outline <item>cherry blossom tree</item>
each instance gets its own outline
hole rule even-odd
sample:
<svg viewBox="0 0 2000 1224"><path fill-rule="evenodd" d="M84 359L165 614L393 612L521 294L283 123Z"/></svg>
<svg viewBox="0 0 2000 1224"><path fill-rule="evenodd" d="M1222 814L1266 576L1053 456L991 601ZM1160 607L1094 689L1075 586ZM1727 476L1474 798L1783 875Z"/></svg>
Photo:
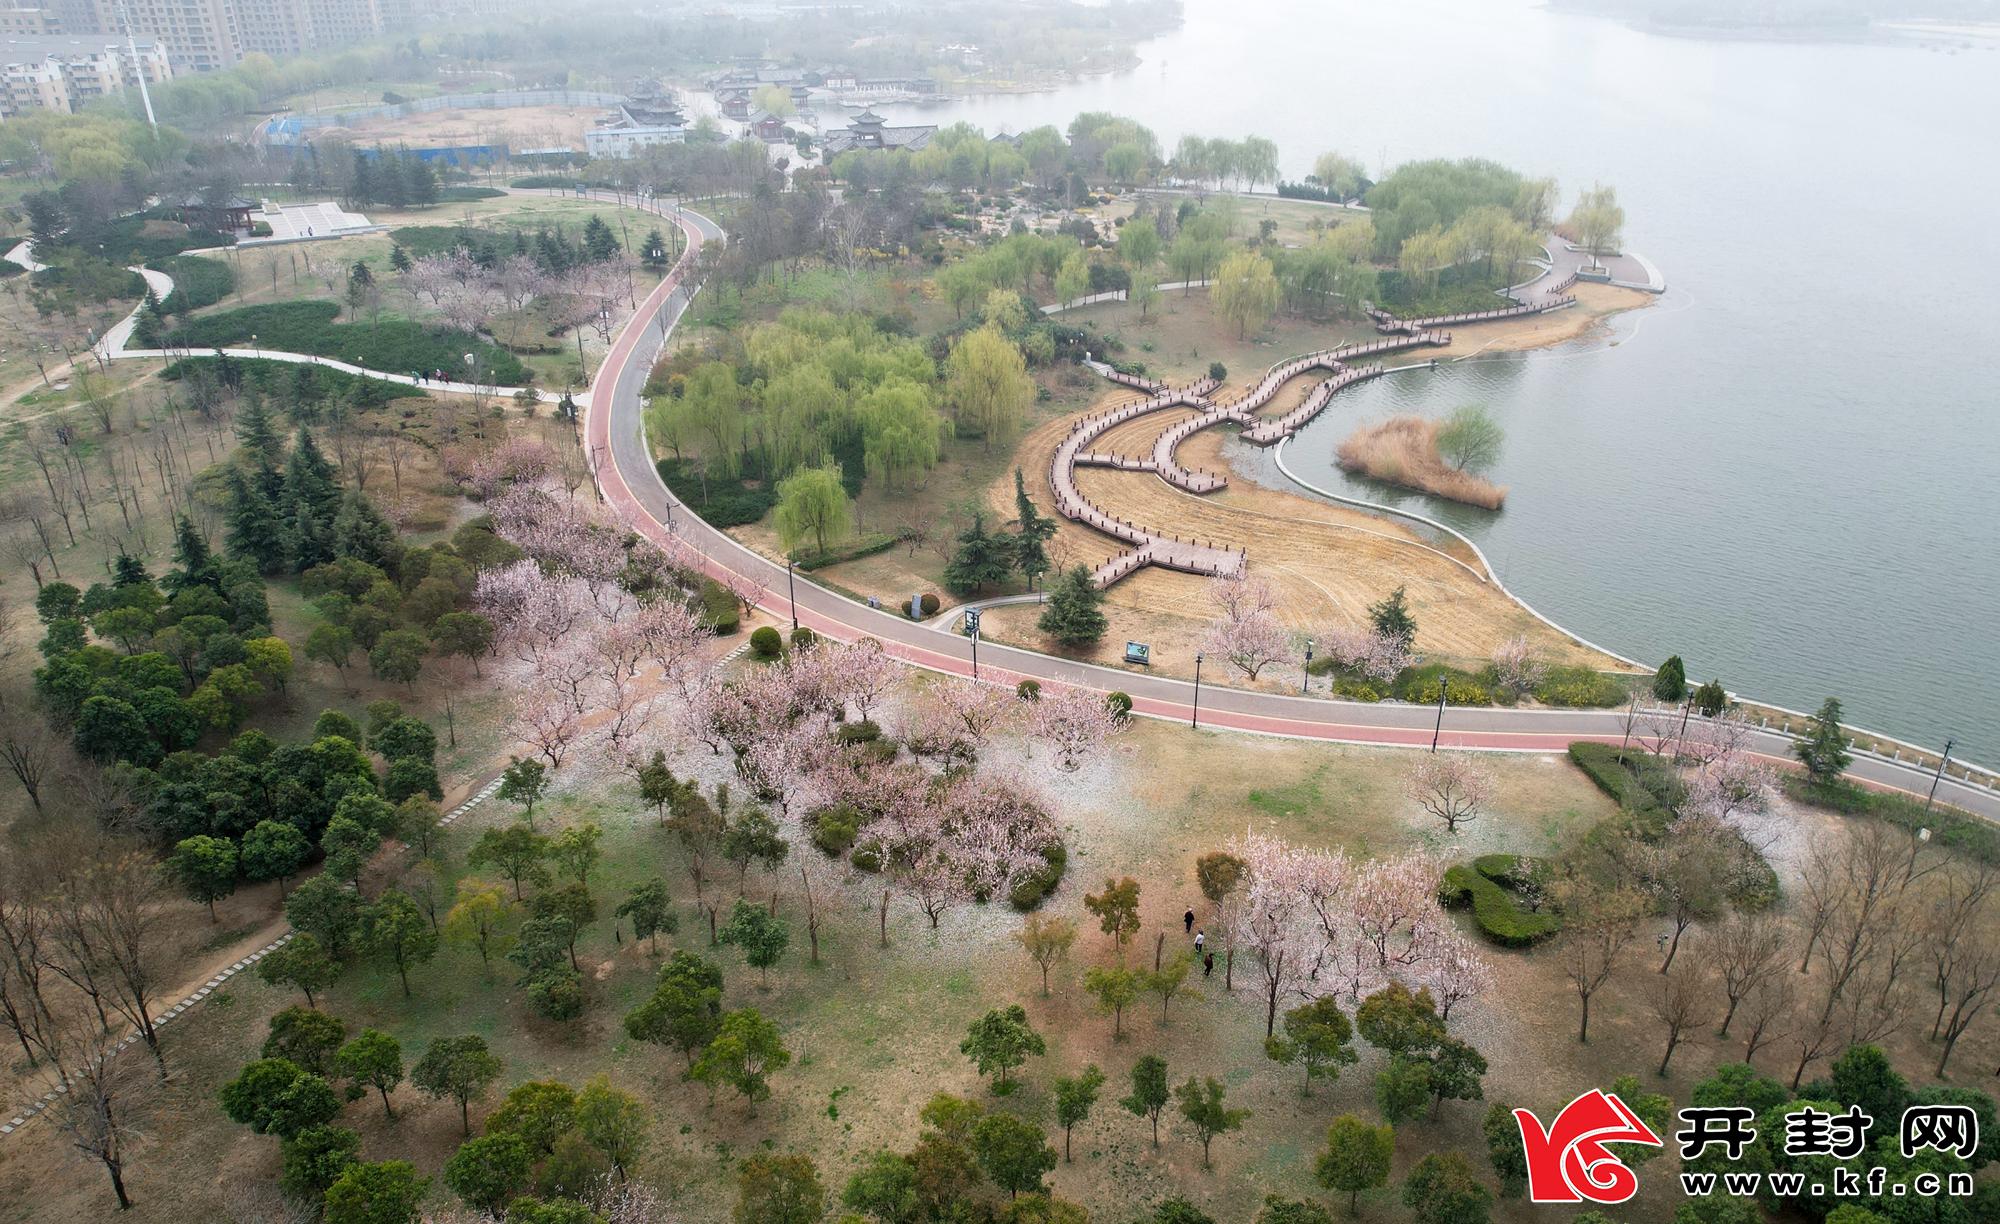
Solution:
<svg viewBox="0 0 2000 1224"><path fill-rule="evenodd" d="M565 755L582 730L581 714L566 696L549 692L536 687L522 691L515 698L512 726L517 737L533 745L549 763L551 770L559 769Z"/></svg>
<svg viewBox="0 0 2000 1224"><path fill-rule="evenodd" d="M1472 941L1462 933L1446 924L1440 923L1431 952L1417 976L1439 1006L1441 1018L1448 1021L1454 1007L1477 999L1491 990L1495 980L1492 968L1478 953Z"/></svg>
<svg viewBox="0 0 2000 1224"><path fill-rule="evenodd" d="M679 599L666 595L643 603L627 623L637 635L644 650L659 670L663 680L685 700L689 697L691 687L704 670L700 666L700 653L714 635L693 607Z"/></svg>
<svg viewBox="0 0 2000 1224"><path fill-rule="evenodd" d="M1016 713L1019 703L1008 690L955 677L945 677L928 686L913 704L905 739L914 754L966 761L974 760L993 732Z"/></svg>
<svg viewBox="0 0 2000 1224"><path fill-rule="evenodd" d="M1121 722L1102 695L1090 690L1071 686L1052 685L1043 687L1038 699L1028 705L1030 744L1044 743L1052 750L1058 770L1074 773L1089 759L1100 753L1121 728Z"/></svg>
<svg viewBox="0 0 2000 1224"><path fill-rule="evenodd" d="M1497 682L1501 688L1516 696L1533 690L1547 674L1547 666L1536 654L1525 636L1516 636L1504 642L1494 650L1491 660Z"/></svg>
<svg viewBox="0 0 2000 1224"><path fill-rule="evenodd" d="M1207 588L1210 601L1219 613L1202 638L1203 651L1225 658L1254 682L1263 668L1292 655L1291 635L1278 620L1274 612L1277 602L1275 590L1262 577L1225 577L1212 579Z"/></svg>
<svg viewBox="0 0 2000 1224"><path fill-rule="evenodd" d="M1275 1021L1280 1001L1296 988L1312 955L1312 925L1298 873L1299 860L1292 848L1277 840L1255 834L1232 841L1228 851L1248 864L1248 882L1237 890L1242 899L1234 906L1232 938L1235 946L1244 948L1258 968L1266 1007L1267 1039L1275 1033Z"/></svg>
<svg viewBox="0 0 2000 1224"><path fill-rule="evenodd" d="M1340 669L1357 672L1381 683L1389 683L1410 664L1411 655L1401 638L1369 630L1340 625L1322 627L1318 632L1316 643L1324 656Z"/></svg>
<svg viewBox="0 0 2000 1224"><path fill-rule="evenodd" d="M1447 834L1456 836L1460 825L1474 821L1493 797L1494 783L1491 774L1467 755L1431 753L1419 757L1406 782L1406 795L1430 814L1445 823Z"/></svg>

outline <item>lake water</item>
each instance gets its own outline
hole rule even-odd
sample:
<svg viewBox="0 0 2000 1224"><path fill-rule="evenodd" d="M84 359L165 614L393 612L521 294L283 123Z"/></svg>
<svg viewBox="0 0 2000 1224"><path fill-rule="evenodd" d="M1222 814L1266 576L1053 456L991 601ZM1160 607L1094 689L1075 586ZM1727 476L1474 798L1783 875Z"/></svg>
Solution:
<svg viewBox="0 0 2000 1224"><path fill-rule="evenodd" d="M1319 151L1339 148L1378 167L1414 158L1484 156L1560 180L1568 197L1595 180L1615 185L1628 214L1627 243L1662 268L1671 290L1654 308L1622 317L1609 340L1401 375L1349 392L1288 447L1286 461L1303 479L1381 500L1385 491L1340 476L1330 452L1356 421L1402 410L1441 415L1461 403L1485 402L1509 430L1494 478L1512 487L1506 510L1492 515L1410 497L1410 507L1450 521L1480 543L1513 591L1576 633L1640 660L1683 654L1691 676L1798 709L1839 694L1852 722L1932 745L1956 736L1961 757L2000 764L2000 514L2000 347L2000 156L2000 51L1886 43L1816 44L1671 38L1510 0L1188 0L1185 27L1143 47L1140 68L1043 93L884 109L899 121L973 121L990 132L1066 123L1080 110L1111 110L1148 122L1169 150L1182 133L1276 139L1288 177L1302 177Z"/></svg>

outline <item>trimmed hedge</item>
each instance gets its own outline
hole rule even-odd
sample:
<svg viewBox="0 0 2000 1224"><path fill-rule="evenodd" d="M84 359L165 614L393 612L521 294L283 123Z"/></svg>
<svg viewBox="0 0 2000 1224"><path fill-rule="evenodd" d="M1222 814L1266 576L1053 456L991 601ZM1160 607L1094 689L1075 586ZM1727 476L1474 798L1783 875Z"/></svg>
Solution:
<svg viewBox="0 0 2000 1224"><path fill-rule="evenodd" d="M424 325L403 319L384 319L374 323L337 323L341 308L336 302L306 300L240 308L187 320L168 333L167 345L199 349L247 345L254 334L260 347L324 356L392 374L444 369L454 378L465 377L463 354L470 350L481 358L486 381L517 386L530 380L529 372L512 354L474 335L441 326Z"/></svg>
<svg viewBox="0 0 2000 1224"><path fill-rule="evenodd" d="M1009 895L1010 903L1016 911L1025 912L1033 910L1057 888L1066 871L1067 852L1063 842L1053 841L1041 851L1045 866L1021 874L1012 881Z"/></svg>
<svg viewBox="0 0 2000 1224"><path fill-rule="evenodd" d="M1671 812L1684 799L1685 789L1671 766L1635 746L1625 749L1623 763L1618 760L1619 750L1613 745L1577 741L1569 746L1568 753L1572 761L1604 792L1618 802L1621 808L1639 818L1651 837L1663 832Z"/></svg>
<svg viewBox="0 0 2000 1224"><path fill-rule="evenodd" d="M750 636L751 653L760 659L773 660L780 658L784 652L784 641L777 629L768 625L759 627Z"/></svg>
<svg viewBox="0 0 2000 1224"><path fill-rule="evenodd" d="M699 596L703 623L718 636L732 636L740 627L740 606L732 593L712 578L702 577Z"/></svg>
<svg viewBox="0 0 2000 1224"><path fill-rule="evenodd" d="M1503 947L1528 947L1558 932L1562 923L1554 913L1528 911L1520 906L1508 887L1521 865L1516 855L1498 854L1478 857L1470 864L1457 864L1446 870L1440 892L1442 902L1450 907L1471 906L1476 923L1487 938Z"/></svg>
<svg viewBox="0 0 2000 1224"><path fill-rule="evenodd" d="M1615 677L1583 667L1551 667L1532 692L1536 700L1545 705L1561 708L1602 708L1621 705L1629 698L1629 691Z"/></svg>
<svg viewBox="0 0 2000 1224"><path fill-rule="evenodd" d="M169 313L202 308L219 302L235 287L235 271L226 263L219 260L196 256L175 256L149 261L145 267L171 276L175 287L162 304L163 310Z"/></svg>
<svg viewBox="0 0 2000 1224"><path fill-rule="evenodd" d="M497 188L474 186L454 186L440 189L437 194L437 203L463 203L504 197L507 193Z"/></svg>
<svg viewBox="0 0 2000 1224"><path fill-rule="evenodd" d="M848 546L828 549L824 551L794 556L796 568L807 571L815 571L826 567L883 553L896 546L899 542L895 536L879 533L873 533Z"/></svg>
<svg viewBox="0 0 2000 1224"><path fill-rule="evenodd" d="M1944 806L1934 806L1928 813L1918 801L1900 794L1877 792L1843 781L1826 784L1818 783L1803 774L1785 773L1781 784L1785 794L1798 801L1850 815L1862 815L1890 822L1913 833L1927 827L1937 843L1987 863L2000 863L2000 828Z"/></svg>

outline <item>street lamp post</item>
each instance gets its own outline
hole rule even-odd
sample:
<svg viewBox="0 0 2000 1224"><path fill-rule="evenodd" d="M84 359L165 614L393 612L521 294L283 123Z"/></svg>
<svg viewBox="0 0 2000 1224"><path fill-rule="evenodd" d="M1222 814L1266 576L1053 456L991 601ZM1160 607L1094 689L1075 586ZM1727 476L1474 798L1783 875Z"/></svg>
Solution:
<svg viewBox="0 0 2000 1224"><path fill-rule="evenodd" d="M1310 673L1310 668L1313 658L1314 644L1310 639L1305 643L1304 668L1302 675L1302 693L1309 693Z"/></svg>
<svg viewBox="0 0 2000 1224"><path fill-rule="evenodd" d="M788 585L788 601L791 612L792 627L795 633L799 627L796 603L795 563L792 557L788 556L787 561Z"/></svg>
<svg viewBox="0 0 2000 1224"><path fill-rule="evenodd" d="M1191 728L1198 727L1201 667L1203 662L1204 656L1202 652L1197 652L1194 685L1193 703L1190 724Z"/></svg>
<svg viewBox="0 0 2000 1224"><path fill-rule="evenodd" d="M1440 688L1436 725L1434 729L1434 736L1430 751L1436 753L1441 735L1441 725L1448 695L1448 678L1441 674L1439 678Z"/></svg>
<svg viewBox="0 0 2000 1224"><path fill-rule="evenodd" d="M1925 808L1926 812L1930 811L1939 785L1955 744L1954 739L1948 738L1927 798Z"/></svg>

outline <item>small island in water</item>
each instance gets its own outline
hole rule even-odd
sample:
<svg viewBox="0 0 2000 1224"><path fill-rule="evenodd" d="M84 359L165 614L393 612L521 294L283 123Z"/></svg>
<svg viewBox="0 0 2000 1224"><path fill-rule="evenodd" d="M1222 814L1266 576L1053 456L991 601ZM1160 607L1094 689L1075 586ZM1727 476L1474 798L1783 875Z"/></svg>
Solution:
<svg viewBox="0 0 2000 1224"><path fill-rule="evenodd" d="M1503 431L1482 408L1468 406L1443 421L1406 414L1360 425L1336 448L1336 462L1343 471L1490 510L1502 509L1508 489L1478 474L1498 456Z"/></svg>

